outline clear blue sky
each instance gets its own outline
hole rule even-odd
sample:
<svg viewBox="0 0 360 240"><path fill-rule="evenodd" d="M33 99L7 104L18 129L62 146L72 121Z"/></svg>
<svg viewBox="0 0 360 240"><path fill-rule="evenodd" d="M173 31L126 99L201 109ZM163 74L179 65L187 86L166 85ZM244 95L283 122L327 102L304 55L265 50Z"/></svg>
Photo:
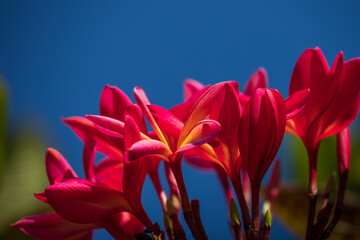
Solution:
<svg viewBox="0 0 360 240"><path fill-rule="evenodd" d="M360 2L354 0L338 1L180 1L121 1L12 1L2 0L0 4L0 73L6 78L10 93L12 126L24 122L36 122L53 139L47 144L63 153L77 171L81 172L82 143L60 121L60 117L98 113L99 97L104 84L116 85L131 96L133 86L142 86L153 103L168 108L182 101L182 81L186 78L194 78L205 84L228 80L238 80L241 88L251 73L261 66L267 69L271 87L279 89L283 96L287 96L288 84L294 64L304 49L320 46L330 65L339 50L343 50L346 60L360 55ZM185 177L191 198L199 198L206 228L212 239L229 239L230 233L227 224L223 195L214 176L201 174L185 167ZM144 203L153 221L161 221L160 209L151 187L147 182L144 191ZM283 234L283 230L273 232L274 239L287 239L292 237ZM147 200L153 198L154 202Z"/></svg>

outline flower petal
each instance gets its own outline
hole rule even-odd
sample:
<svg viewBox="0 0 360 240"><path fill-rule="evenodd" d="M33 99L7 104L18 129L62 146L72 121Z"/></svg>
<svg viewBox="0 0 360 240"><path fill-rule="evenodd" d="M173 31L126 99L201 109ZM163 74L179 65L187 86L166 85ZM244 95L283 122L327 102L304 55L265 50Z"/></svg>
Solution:
<svg viewBox="0 0 360 240"><path fill-rule="evenodd" d="M97 185L86 180L76 179L75 179L60 183L51 185L44 190L48 201L54 210L61 216L70 221L77 223L93 223L111 216L116 213L124 211L132 212L132 210L126 199L122 193L114 190Z"/></svg>
<svg viewBox="0 0 360 240"><path fill-rule="evenodd" d="M310 93L310 89L306 89L302 90L295 92L287 98L285 100L285 105L286 109L287 119L290 119L297 115L305 106L306 103L308 99L308 97Z"/></svg>
<svg viewBox="0 0 360 240"><path fill-rule="evenodd" d="M160 140L161 141L167 145L169 145L168 144L163 134L152 115L149 109L148 110L148 105L150 105L150 102L147 97L145 93L142 88L138 87L135 87L134 90L134 94L135 100L141 109L145 117L149 122L149 123L153 129L156 133Z"/></svg>
<svg viewBox="0 0 360 240"><path fill-rule="evenodd" d="M191 79L185 79L184 82L184 90L183 94L184 102L185 102L188 100L195 94L204 88L205 86L199 82L195 80Z"/></svg>
<svg viewBox="0 0 360 240"><path fill-rule="evenodd" d="M68 221L63 218L55 213L50 213L44 214L35 215L23 218L10 226L18 228L24 232L28 235L37 239L46 240L91 240L91 235L92 230L99 227L99 225L93 224L79 224Z"/></svg>
<svg viewBox="0 0 360 240"><path fill-rule="evenodd" d="M109 117L114 118L121 121L126 108L133 103L131 101L128 97L128 96L124 93L118 88L114 86L106 85L103 90L101 94L100 101L100 113L101 115Z"/></svg>
<svg viewBox="0 0 360 240"><path fill-rule="evenodd" d="M50 184L59 183L66 180L70 179L77 178L76 174L69 164L61 154L56 150L52 148L48 148L46 152L45 161L47 174Z"/></svg>
<svg viewBox="0 0 360 240"><path fill-rule="evenodd" d="M90 137L87 137L85 140L84 144L83 155L83 163L85 175L86 179L87 179L92 182L95 182L95 172L94 168L96 152L96 143L94 139Z"/></svg>
<svg viewBox="0 0 360 240"><path fill-rule="evenodd" d="M179 104L171 108L169 111L173 114L180 120L181 120L183 123L192 109L194 105L198 100L210 87L210 85L209 85L207 86L206 86L192 95L186 102Z"/></svg>
<svg viewBox="0 0 360 240"><path fill-rule="evenodd" d="M258 70L251 75L246 84L243 91L245 95L249 96L253 96L252 95L257 88L267 88L268 86L268 78L266 70L263 68L259 68Z"/></svg>
<svg viewBox="0 0 360 240"><path fill-rule="evenodd" d="M85 117L93 123L96 128L97 129L101 132L107 135L119 138L123 138L124 127L124 123L122 121L109 117L97 115L86 115Z"/></svg>
<svg viewBox="0 0 360 240"><path fill-rule="evenodd" d="M220 124L218 122L211 120L204 120L199 122L191 129L191 130L188 135L182 143L179 142L178 149L177 153L178 152L182 152L197 146L201 145L210 141L216 137L219 132L221 128Z"/></svg>
<svg viewBox="0 0 360 240"><path fill-rule="evenodd" d="M118 147L123 145L122 140L107 135L97 130L93 123L89 120L85 118L81 117L70 117L61 120L70 127L79 138L83 141L85 141L86 136L90 136L94 138L96 142L97 149L101 152L109 156L117 157L122 156L122 150Z"/></svg>
<svg viewBox="0 0 360 240"><path fill-rule="evenodd" d="M104 186L118 191L123 192L123 172L124 164L123 159L115 159L107 158L102 160L101 160L99 164L95 167L95 173L96 183Z"/></svg>
<svg viewBox="0 0 360 240"><path fill-rule="evenodd" d="M133 144L131 148L127 150L129 154L128 158L129 162L131 162L143 157L148 156L156 156L161 158L165 160L168 160L168 156L172 154L172 153L168 147L162 142L157 140L150 139L148 140L141 140Z"/></svg>

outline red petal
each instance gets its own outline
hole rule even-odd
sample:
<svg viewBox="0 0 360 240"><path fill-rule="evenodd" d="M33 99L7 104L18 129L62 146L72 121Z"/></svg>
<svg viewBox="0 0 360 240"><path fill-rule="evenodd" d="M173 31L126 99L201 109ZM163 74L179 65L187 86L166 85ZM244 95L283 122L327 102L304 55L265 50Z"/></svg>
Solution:
<svg viewBox="0 0 360 240"><path fill-rule="evenodd" d="M95 168L96 184L100 184L118 191L123 192L123 170L124 166L123 159L105 159L101 161L100 162Z"/></svg>
<svg viewBox="0 0 360 240"><path fill-rule="evenodd" d="M54 184L46 188L45 191L48 201L54 210L61 216L70 221L77 223L93 223L111 216L116 213L124 211L132 212L132 210L127 201L122 193L108 188L102 187L85 180L78 179L74 179L62 183Z"/></svg>
<svg viewBox="0 0 360 240"><path fill-rule="evenodd" d="M206 86L199 91L195 93L185 102L181 104L179 104L171 108L169 111L173 114L180 120L181 120L183 123L192 109L194 105L198 100L210 87L209 85L207 86Z"/></svg>
<svg viewBox="0 0 360 240"><path fill-rule="evenodd" d="M182 152L197 146L201 145L210 141L216 137L219 132L221 128L220 124L218 122L211 120L206 120L198 122L194 127L193 127L188 135L182 143L179 142L178 147L179 150L176 152Z"/></svg>
<svg viewBox="0 0 360 240"><path fill-rule="evenodd" d="M123 138L124 127L124 123L123 122L116 119L104 116L94 115L86 115L86 118L90 120L93 123L97 130L107 135L119 138Z"/></svg>
<svg viewBox="0 0 360 240"><path fill-rule="evenodd" d="M284 101L278 91L269 89L257 89L246 106L243 113L240 124L239 137L239 146L241 155L244 161L247 161L247 170L252 183L256 182L260 183L265 173L269 167L279 148L284 134L285 126L285 106Z"/></svg>
<svg viewBox="0 0 360 240"><path fill-rule="evenodd" d="M290 119L297 115L305 106L306 103L308 99L308 97L310 93L310 89L305 89L296 92L291 95L286 99L285 100L285 105L286 109L287 119Z"/></svg>
<svg viewBox="0 0 360 240"><path fill-rule="evenodd" d="M79 117L70 117L62 120L65 124L69 126L82 141L85 141L86 136L92 136L96 141L96 145L99 151L107 155L117 157L122 157L122 150L118 147L123 145L123 144L121 139L117 139L102 133L96 129L93 123L85 118Z"/></svg>
<svg viewBox="0 0 360 240"><path fill-rule="evenodd" d="M320 126L322 133L321 138L326 138L324 137L330 136L339 132L350 125L355 119L358 114L359 110L360 102L360 58L358 58L345 62L341 76L338 80L339 84L337 86L336 92L332 101L327 110L323 115L323 121Z"/></svg>
<svg viewBox="0 0 360 240"><path fill-rule="evenodd" d="M86 178L87 179L92 182L95 182L95 175L94 168L96 152L96 142L91 137L87 137L85 140L85 142L83 152L83 162L84 170Z"/></svg>
<svg viewBox="0 0 360 240"><path fill-rule="evenodd" d="M168 160L168 156L172 154L172 153L168 147L163 143L157 140L150 139L148 140L142 140L137 142L132 145L132 147L128 150L129 156L128 160L131 162L143 157L148 156L156 156L161 158L165 160Z"/></svg>
<svg viewBox="0 0 360 240"><path fill-rule="evenodd" d="M126 116L125 121L125 127L124 131L125 131L124 135L124 139L125 149L129 149L134 143L141 140L141 136L140 131L134 119L130 116Z"/></svg>
<svg viewBox="0 0 360 240"><path fill-rule="evenodd" d="M260 68L255 72L253 73L247 82L244 88L244 94L248 96L252 96L252 95L257 88L267 88L268 86L268 78L266 70L264 68Z"/></svg>
<svg viewBox="0 0 360 240"><path fill-rule="evenodd" d="M191 79L185 79L184 82L184 102L185 102L190 99L193 95L202 90L205 86L199 82L195 80Z"/></svg>
<svg viewBox="0 0 360 240"><path fill-rule="evenodd" d="M344 130L337 134L337 159L339 168L339 172L341 176L342 175L347 171L349 170L350 161L351 157L351 148L350 135L349 128L345 128Z"/></svg>
<svg viewBox="0 0 360 240"><path fill-rule="evenodd" d="M149 122L149 123L153 129L156 133L160 140L161 141L167 145L169 145L168 144L163 134L152 115L149 109L148 110L148 105L150 105L150 103L144 91L139 87L135 87L134 90L134 94L135 100L141 109L145 117Z"/></svg>
<svg viewBox="0 0 360 240"><path fill-rule="evenodd" d="M131 101L126 94L122 92L118 87L106 85L103 90L101 94L100 101L100 113L101 115L117 119L118 120L123 120L122 116L123 116L125 109L133 103Z"/></svg>
<svg viewBox="0 0 360 240"><path fill-rule="evenodd" d="M69 179L77 178L76 174L68 163L65 159L57 150L50 148L48 148L46 152L45 160L46 168L47 173L50 184L58 183Z"/></svg>
<svg viewBox="0 0 360 240"><path fill-rule="evenodd" d="M23 218L11 225L20 229L28 235L37 239L46 240L91 240L92 230L100 226L93 224L79 224L70 222L55 213L49 213L45 214L35 215Z"/></svg>
<svg viewBox="0 0 360 240"><path fill-rule="evenodd" d="M166 140L171 151L175 152L177 150L178 140L179 137L184 124L174 115L169 111L159 106L153 105L149 105L148 107L153 117L161 131Z"/></svg>

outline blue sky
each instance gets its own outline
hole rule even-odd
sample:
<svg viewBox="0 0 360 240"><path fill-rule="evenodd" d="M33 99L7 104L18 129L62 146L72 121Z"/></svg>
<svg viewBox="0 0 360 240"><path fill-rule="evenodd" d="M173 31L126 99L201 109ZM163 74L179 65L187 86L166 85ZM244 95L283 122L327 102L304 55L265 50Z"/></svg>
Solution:
<svg viewBox="0 0 360 240"><path fill-rule="evenodd" d="M340 49L344 52L346 60L360 55L360 1L182 1L158 1L42 1L0 1L0 72L7 81L10 97L11 125L30 122L37 125L51 139L48 144L64 154L77 171L81 173L82 144L67 127L61 123L60 117L98 113L99 98L102 88L107 84L116 85L131 97L133 87L140 86L146 91L151 102L168 108L182 101L182 81L186 78L194 78L205 84L229 80L238 80L241 89L248 77L260 66L265 67L269 74L270 87L279 89L285 98L292 69L299 55L307 48L321 47L330 65ZM205 224L212 239L230 238L227 224L223 196L215 177L185 167L185 177L191 198L199 198ZM144 191L144 204L155 221L162 221L156 214L160 209L150 185L146 183ZM283 230L272 232L275 239L288 239L292 236L282 234Z"/></svg>

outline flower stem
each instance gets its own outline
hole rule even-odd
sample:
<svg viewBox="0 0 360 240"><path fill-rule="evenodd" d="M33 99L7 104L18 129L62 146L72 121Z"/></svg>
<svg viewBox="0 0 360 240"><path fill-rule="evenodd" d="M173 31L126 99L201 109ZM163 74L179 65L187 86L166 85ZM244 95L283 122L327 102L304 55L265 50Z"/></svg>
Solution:
<svg viewBox="0 0 360 240"><path fill-rule="evenodd" d="M248 240L250 239L250 227L251 229L250 215L248 207L245 199L243 190L240 178L235 178L237 177L233 178L232 177L231 181L234 187L235 192L237 196L241 210L244 226L245 235Z"/></svg>
<svg viewBox="0 0 360 240"><path fill-rule="evenodd" d="M197 226L200 231L200 232L204 239L208 239L208 238L203 225L201 219L200 215L200 211L199 200L195 199L194 198L191 202L191 204L194 216L194 219Z"/></svg>
<svg viewBox="0 0 360 240"><path fill-rule="evenodd" d="M170 166L176 180L181 198L181 201L183 210L184 218L193 236L196 240L202 240L203 238L195 222L191 206L186 189L182 173L181 165L181 161L178 160L178 159L174 159L170 162Z"/></svg>
<svg viewBox="0 0 360 240"><path fill-rule="evenodd" d="M306 233L306 240L310 240L312 236L316 207L317 197L317 163L318 147L313 148L315 149L308 149L309 165L309 195L308 200L309 204L308 213L308 217Z"/></svg>
<svg viewBox="0 0 360 240"><path fill-rule="evenodd" d="M259 200L260 184L256 183L252 183L251 190L251 199L252 203L251 207L252 211L252 215L251 232L251 239L258 239L259 233Z"/></svg>

